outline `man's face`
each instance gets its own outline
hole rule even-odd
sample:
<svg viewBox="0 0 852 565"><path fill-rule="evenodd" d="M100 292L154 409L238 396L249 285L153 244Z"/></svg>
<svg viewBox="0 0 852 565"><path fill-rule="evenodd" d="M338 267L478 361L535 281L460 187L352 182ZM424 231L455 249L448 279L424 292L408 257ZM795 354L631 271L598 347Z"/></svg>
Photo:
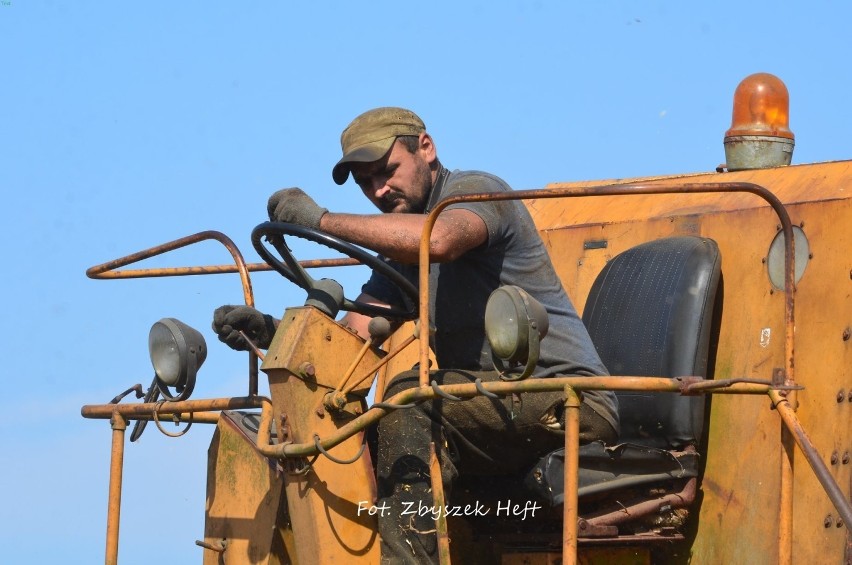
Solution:
<svg viewBox="0 0 852 565"><path fill-rule="evenodd" d="M370 163L353 163L350 167L353 178L367 198L384 213L421 213L425 210L433 181L430 163L431 140L427 135L424 149L424 136L421 135L419 148L412 153L397 139L389 152L380 160Z"/></svg>

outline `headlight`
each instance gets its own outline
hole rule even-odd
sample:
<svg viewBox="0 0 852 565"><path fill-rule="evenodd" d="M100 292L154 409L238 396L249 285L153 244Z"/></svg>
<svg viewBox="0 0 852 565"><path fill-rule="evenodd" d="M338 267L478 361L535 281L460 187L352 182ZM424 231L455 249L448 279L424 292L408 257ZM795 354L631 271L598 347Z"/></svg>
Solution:
<svg viewBox="0 0 852 565"><path fill-rule="evenodd" d="M200 332L174 318L164 318L154 324L149 332L149 353L157 378L157 385L164 397L170 400L182 400L188 398L194 388L196 373L206 358L206 343ZM175 396L170 393L168 387L174 387L179 394Z"/></svg>
<svg viewBox="0 0 852 565"><path fill-rule="evenodd" d="M547 333L550 324L546 310L540 303L518 286L508 285L494 290L488 300L485 312L485 331L492 350L492 359L503 380L518 380L528 377L532 372L539 359L540 341ZM502 362L513 365L525 363L524 371L519 375L509 375Z"/></svg>

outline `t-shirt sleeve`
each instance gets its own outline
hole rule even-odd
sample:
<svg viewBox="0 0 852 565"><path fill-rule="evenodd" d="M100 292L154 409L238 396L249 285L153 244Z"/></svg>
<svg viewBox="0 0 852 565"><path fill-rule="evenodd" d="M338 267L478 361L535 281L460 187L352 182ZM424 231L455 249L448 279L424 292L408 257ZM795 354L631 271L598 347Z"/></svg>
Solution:
<svg viewBox="0 0 852 565"><path fill-rule="evenodd" d="M514 205L512 201L480 201L478 202L465 202L449 205L446 209L465 209L476 213L485 223L488 233L489 247L505 238L511 228L511 223L506 220L507 209ZM487 173L475 172L465 172L450 180L444 192L444 198L477 193L500 192L511 191L507 184L499 178Z"/></svg>

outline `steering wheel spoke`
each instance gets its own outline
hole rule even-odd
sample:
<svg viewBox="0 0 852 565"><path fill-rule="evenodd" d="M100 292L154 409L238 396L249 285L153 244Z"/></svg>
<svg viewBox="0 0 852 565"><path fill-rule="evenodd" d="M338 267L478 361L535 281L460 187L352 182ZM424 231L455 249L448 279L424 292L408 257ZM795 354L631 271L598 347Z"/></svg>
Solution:
<svg viewBox="0 0 852 565"><path fill-rule="evenodd" d="M397 308L387 308L349 299L344 296L341 306L343 310L359 313L370 317L381 316L405 320L415 319L418 314L418 293L416 287L400 273L372 253L343 240L312 228L294 224L275 222L264 222L253 229L251 237L252 244L262 259L281 275L310 293L318 288L319 281L314 280L295 258L284 240L284 235L299 237L328 247L358 261L385 276L399 288L401 292L411 300L412 306L408 311ZM276 250L283 260L277 259L261 241L264 237Z"/></svg>

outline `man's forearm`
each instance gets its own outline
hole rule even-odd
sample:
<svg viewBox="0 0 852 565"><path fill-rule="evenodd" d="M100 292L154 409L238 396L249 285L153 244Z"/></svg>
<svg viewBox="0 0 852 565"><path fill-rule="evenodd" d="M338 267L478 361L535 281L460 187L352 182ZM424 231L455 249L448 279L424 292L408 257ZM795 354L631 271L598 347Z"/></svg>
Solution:
<svg viewBox="0 0 852 565"><path fill-rule="evenodd" d="M425 216L410 214L389 214L363 215L328 213L321 218L320 230L350 242L373 250L388 258L405 263L416 263L419 256L419 242L425 220Z"/></svg>
<svg viewBox="0 0 852 565"><path fill-rule="evenodd" d="M377 252L388 258L404 263L413 264L417 262L419 257L420 241L426 217L420 214L404 214L400 213L369 215L326 213L321 218L320 229L325 232ZM487 230L481 218L469 210L456 209L447 211L439 216L432 231L429 245L431 262L444 262L454 260L467 251L487 241Z"/></svg>

